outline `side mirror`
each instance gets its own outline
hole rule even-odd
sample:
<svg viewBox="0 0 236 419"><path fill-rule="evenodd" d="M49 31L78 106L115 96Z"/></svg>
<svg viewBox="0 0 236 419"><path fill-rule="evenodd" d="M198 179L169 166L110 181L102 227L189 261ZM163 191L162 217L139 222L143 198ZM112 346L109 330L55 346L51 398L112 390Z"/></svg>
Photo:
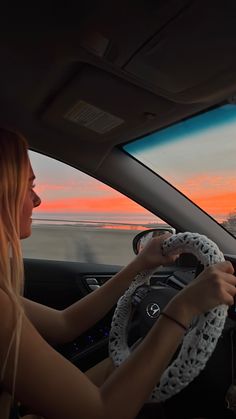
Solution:
<svg viewBox="0 0 236 419"><path fill-rule="evenodd" d="M136 235L133 240L133 249L135 254L138 254L144 247L151 238L155 237L160 236L169 232L169 233L173 234L177 233L175 229L171 227L157 227L159 228L149 229L141 232Z"/></svg>

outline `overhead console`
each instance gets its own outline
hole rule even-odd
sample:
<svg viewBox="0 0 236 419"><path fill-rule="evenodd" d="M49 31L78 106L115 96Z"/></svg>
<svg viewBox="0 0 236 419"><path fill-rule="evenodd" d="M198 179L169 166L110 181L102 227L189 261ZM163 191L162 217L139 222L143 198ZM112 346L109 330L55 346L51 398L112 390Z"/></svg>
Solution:
<svg viewBox="0 0 236 419"><path fill-rule="evenodd" d="M235 79L236 67L236 57L234 53L236 45L235 40L235 17L236 9L235 5L232 14L225 4L217 2L203 2L198 0L185 9L154 36L132 57L124 69L150 85L151 89L160 95L178 102L188 103L214 99L216 87L222 87L222 94L228 87L232 88L233 76Z"/></svg>
<svg viewBox="0 0 236 419"><path fill-rule="evenodd" d="M236 46L235 29L236 3L232 0L226 2L198 0L192 1L164 1L136 2L135 8L128 4L124 9L114 8L114 22L109 11L109 21L106 21L106 14L96 28L100 32L87 37L82 44L84 48L101 58L104 63L110 63L123 71L123 75L132 76L134 82L158 95L175 102L186 104L216 100L216 90L217 92L217 99L226 97L232 90L232 86L236 85L236 57L235 50Z"/></svg>

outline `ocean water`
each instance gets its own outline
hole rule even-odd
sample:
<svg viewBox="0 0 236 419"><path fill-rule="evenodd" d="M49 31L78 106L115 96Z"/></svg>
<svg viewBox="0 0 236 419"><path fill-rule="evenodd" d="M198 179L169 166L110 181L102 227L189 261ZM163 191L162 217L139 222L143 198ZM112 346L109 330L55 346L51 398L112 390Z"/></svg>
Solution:
<svg viewBox="0 0 236 419"><path fill-rule="evenodd" d="M98 213L100 214L92 213L59 213L37 212L35 211L32 218L33 222L33 225L43 225L47 224L60 225L89 225L98 226L102 228L118 228L120 227L134 229L155 227L159 225L164 225L164 223L157 217L151 214L132 214Z"/></svg>

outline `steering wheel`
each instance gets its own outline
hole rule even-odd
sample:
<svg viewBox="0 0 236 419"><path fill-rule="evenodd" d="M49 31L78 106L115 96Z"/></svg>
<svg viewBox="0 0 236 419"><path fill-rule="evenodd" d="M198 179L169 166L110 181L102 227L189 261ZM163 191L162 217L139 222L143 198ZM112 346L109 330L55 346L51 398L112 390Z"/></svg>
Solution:
<svg viewBox="0 0 236 419"><path fill-rule="evenodd" d="M228 309L227 305L221 305L199 316L194 327L185 334L181 348L175 360L170 364L161 377L159 384L155 387L148 402L158 402L166 400L179 392L184 388L202 371L215 348L218 340L222 333L226 318ZM117 367L130 355L131 351L127 343L128 328L130 321L132 305L131 302L132 296L137 288L144 284L147 284L155 270L148 271L139 273L123 296L119 299L112 321L109 339L109 350L110 356ZM215 243L205 236L197 233L191 233L187 232L173 235L164 241L162 246L163 254L166 255L174 251L178 251L175 253L193 253L205 267L225 260L223 254Z"/></svg>

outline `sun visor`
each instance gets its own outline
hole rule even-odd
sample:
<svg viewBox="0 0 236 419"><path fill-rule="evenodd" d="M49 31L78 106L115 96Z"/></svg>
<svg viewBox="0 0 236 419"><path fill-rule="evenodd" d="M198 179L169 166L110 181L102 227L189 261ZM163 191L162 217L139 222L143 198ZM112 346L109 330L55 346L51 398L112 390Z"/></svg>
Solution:
<svg viewBox="0 0 236 419"><path fill-rule="evenodd" d="M236 45L235 30L236 2L208 1L195 1L166 25L133 56L123 69L138 80L155 93L171 100L181 103L192 103L208 101L225 96L231 91L234 84L236 90Z"/></svg>
<svg viewBox="0 0 236 419"><path fill-rule="evenodd" d="M156 96L147 91L142 89L91 65L84 64L81 68L77 75L72 81L62 88L52 101L43 112L42 117L45 122L56 128L75 135L84 141L106 141L110 136L122 138L128 133L145 126L150 120L155 118L160 119L169 112L173 104L162 98Z"/></svg>

